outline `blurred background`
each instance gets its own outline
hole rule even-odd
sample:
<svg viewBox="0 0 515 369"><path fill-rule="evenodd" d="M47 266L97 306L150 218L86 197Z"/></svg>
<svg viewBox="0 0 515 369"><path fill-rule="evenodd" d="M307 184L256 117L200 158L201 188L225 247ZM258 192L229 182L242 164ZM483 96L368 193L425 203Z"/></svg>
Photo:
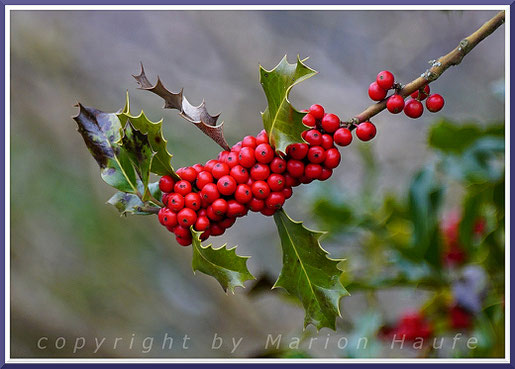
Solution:
<svg viewBox="0 0 515 369"><path fill-rule="evenodd" d="M341 299L343 318L337 321L337 331L302 329L304 309L280 290L269 290L281 270L280 244L273 220L253 213L241 219L223 236L210 239L216 245L238 245L239 255L251 255L248 268L259 279L227 296L214 279L191 271L191 248L180 247L155 217L120 217L116 209L104 203L116 191L104 183L71 118L76 101L111 113L123 107L126 89L130 92L133 112L143 109L153 121L165 118L164 130L175 168L209 160L219 152L218 146L172 111L162 109L162 100L138 89L132 74L138 74L141 60L152 82L158 74L171 91L183 90L192 103L206 102L210 113L221 113L227 139L231 145L247 134L257 134L262 128L260 113L267 105L258 80L258 64L270 70L286 53L292 63L298 54L320 73L293 89L291 101L299 110L317 102L346 120L370 105L366 88L380 70L389 69L401 83L411 81L428 68L428 61L445 54L497 12L485 11L13 11L11 15L11 357L504 357L504 111L505 31L502 26L430 87L446 99L445 108L438 114L425 113L419 120L385 113L373 118L379 133L371 143L356 143L342 150L342 163L329 183L314 183L297 189L285 208L294 219L303 220L312 228L331 231L322 245L335 257L347 258L344 281L352 296ZM463 339L457 349L389 349L388 337L399 330L409 337L453 337L456 331L479 339L478 349L468 350ZM264 348L268 334L284 336L279 348ZM215 333L226 340L219 350L210 349ZM142 344L145 337L155 337L153 349L145 353ZM165 333L175 341L172 349L161 350ZM236 352L231 352L231 338L244 337ZM85 337L84 349L73 351L76 337ZM356 349L356 339L368 337L367 349ZM302 340L298 348L287 347L292 336ZM47 336L46 349L37 349L39 338ZM185 333L191 338L188 350L181 348ZM343 350L336 345L343 336L350 342ZM95 337L106 342L95 352ZM311 337L320 338L308 348Z"/></svg>

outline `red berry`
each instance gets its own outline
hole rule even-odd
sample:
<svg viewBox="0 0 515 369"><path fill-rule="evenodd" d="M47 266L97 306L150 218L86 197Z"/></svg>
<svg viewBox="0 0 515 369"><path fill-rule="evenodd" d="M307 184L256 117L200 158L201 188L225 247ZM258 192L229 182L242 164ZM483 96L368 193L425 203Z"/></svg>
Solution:
<svg viewBox="0 0 515 369"><path fill-rule="evenodd" d="M238 163L238 153L234 152L230 152L227 156L225 163L231 168L237 165Z"/></svg>
<svg viewBox="0 0 515 369"><path fill-rule="evenodd" d="M394 76L391 72L387 71L382 71L377 75L376 80L377 84L382 88L386 90L388 90L392 88L394 83Z"/></svg>
<svg viewBox="0 0 515 369"><path fill-rule="evenodd" d="M219 153L217 158L219 162L225 163L228 155L229 153L229 151L223 151Z"/></svg>
<svg viewBox="0 0 515 369"><path fill-rule="evenodd" d="M260 199L253 197L249 203L248 204L250 210L256 212L258 212L262 210L265 206L265 201L262 199Z"/></svg>
<svg viewBox="0 0 515 369"><path fill-rule="evenodd" d="M267 178L267 183L272 191L281 191L284 187L285 183L284 176L280 174L272 174Z"/></svg>
<svg viewBox="0 0 515 369"><path fill-rule="evenodd" d="M207 239L210 235L210 229L206 229L200 236L200 240L203 241Z"/></svg>
<svg viewBox="0 0 515 369"><path fill-rule="evenodd" d="M269 166L265 165L266 164L256 163L252 168L250 172L251 178L256 181L261 180L266 180L270 174L270 171Z"/></svg>
<svg viewBox="0 0 515 369"><path fill-rule="evenodd" d="M208 161L207 161L205 165L204 166L204 170L210 172L210 174L213 168L218 162L217 160L212 159Z"/></svg>
<svg viewBox="0 0 515 369"><path fill-rule="evenodd" d="M158 214L158 218L161 224L168 227L172 227L176 225L177 225L177 215L169 209L167 208L161 208Z"/></svg>
<svg viewBox="0 0 515 369"><path fill-rule="evenodd" d="M311 115L316 119L319 120L323 118L325 111L324 113L324 109L321 105L315 104L311 106L309 110Z"/></svg>
<svg viewBox="0 0 515 369"><path fill-rule="evenodd" d="M396 114L400 113L403 109L405 104L404 99L401 95L396 94L389 97L386 104L388 111L394 114Z"/></svg>
<svg viewBox="0 0 515 369"><path fill-rule="evenodd" d="M177 193L172 193L168 198L168 208L173 211L176 212L180 211L184 206L184 198L181 194Z"/></svg>
<svg viewBox="0 0 515 369"><path fill-rule="evenodd" d="M222 214L217 214L211 205L209 205L206 210L206 214L209 219L213 221L219 221L223 219L224 215Z"/></svg>
<svg viewBox="0 0 515 369"><path fill-rule="evenodd" d="M339 128L334 134L334 141L337 145L341 146L345 146L349 145L352 141L352 135L351 131L347 128Z"/></svg>
<svg viewBox="0 0 515 369"><path fill-rule="evenodd" d="M275 208L270 208L265 206L261 211L261 215L262 214L266 216L270 216L274 215L277 209Z"/></svg>
<svg viewBox="0 0 515 369"><path fill-rule="evenodd" d="M231 169L230 174L236 181L239 184L245 183L247 182L249 178L249 174L248 170L240 165L237 165Z"/></svg>
<svg viewBox="0 0 515 369"><path fill-rule="evenodd" d="M270 193L270 188L267 183L261 180L257 181L252 184L252 192L254 196L255 197L259 199L263 199L267 198Z"/></svg>
<svg viewBox="0 0 515 369"><path fill-rule="evenodd" d="M177 213L177 218L178 224L179 224L183 227L189 227L194 224L195 224L197 217L197 215L195 211L189 208L184 208Z"/></svg>
<svg viewBox="0 0 515 369"><path fill-rule="evenodd" d="M255 157L258 162L266 164L271 162L273 160L274 156L274 151L270 145L266 143L264 143L258 145L255 150Z"/></svg>
<svg viewBox="0 0 515 369"><path fill-rule="evenodd" d="M320 146L313 146L309 149L307 157L309 161L309 162L314 163L316 164L321 163L325 160L325 150Z"/></svg>
<svg viewBox="0 0 515 369"><path fill-rule="evenodd" d="M192 167L188 167L184 168L180 175L181 179L185 180L191 183L195 181L197 174L196 170Z"/></svg>
<svg viewBox="0 0 515 369"><path fill-rule="evenodd" d="M289 174L293 177L298 178L302 176L304 172L304 163L298 160L289 160L287 163L287 170Z"/></svg>
<svg viewBox="0 0 515 369"><path fill-rule="evenodd" d="M227 201L221 198L217 199L211 204L211 207L214 213L219 216L224 214L227 212L228 206Z"/></svg>
<svg viewBox="0 0 515 369"><path fill-rule="evenodd" d="M192 236L190 230L181 226L179 226L175 228L174 233L176 236L176 240L179 244L183 246L187 246L191 245L192 241Z"/></svg>
<svg viewBox="0 0 515 369"><path fill-rule="evenodd" d="M423 93L419 95L419 90L418 90L414 92L410 95L412 98L417 99L420 101L423 101L428 96L430 92L430 88L429 85L425 85L423 89Z"/></svg>
<svg viewBox="0 0 515 369"><path fill-rule="evenodd" d="M252 192L251 187L245 184L241 184L239 185L238 185L234 194L234 198L240 203L245 204L252 200Z"/></svg>
<svg viewBox="0 0 515 369"><path fill-rule="evenodd" d="M359 139L363 141L368 141L374 138L376 134L376 127L370 122L364 122L359 124L356 130L356 134Z"/></svg>
<svg viewBox="0 0 515 369"><path fill-rule="evenodd" d="M208 202L209 203L211 203L220 197L219 192L217 188L217 185L213 183L207 183L202 189L200 193L202 198Z"/></svg>
<svg viewBox="0 0 515 369"><path fill-rule="evenodd" d="M306 156L308 151L309 147L307 144L303 143L294 143L296 144L291 144L287 147L286 152L286 153L294 159L301 160Z"/></svg>
<svg viewBox="0 0 515 369"><path fill-rule="evenodd" d="M184 199L185 203L185 207L195 210L195 211L200 209L201 205L201 198L199 194L194 192L190 192L192 193L187 194Z"/></svg>
<svg viewBox="0 0 515 369"><path fill-rule="evenodd" d="M333 133L334 132L338 129L340 125L340 121L339 117L334 114L326 114L322 119L321 123L323 130L329 133Z"/></svg>
<svg viewBox="0 0 515 369"><path fill-rule="evenodd" d="M267 208L278 209L282 207L285 201L285 198L282 192L273 192L266 198L265 203Z"/></svg>
<svg viewBox="0 0 515 369"><path fill-rule="evenodd" d="M202 165L198 163L192 166L192 167L197 173L197 174L203 171L204 169Z"/></svg>
<svg viewBox="0 0 515 369"><path fill-rule="evenodd" d="M438 94L432 94L427 98L426 102L426 106L429 111L434 113L437 112L443 108L444 104L444 100L442 96Z"/></svg>
<svg viewBox="0 0 515 369"><path fill-rule="evenodd" d="M286 161L283 159L279 157L275 157L270 164L270 170L274 173L283 173L286 169Z"/></svg>
<svg viewBox="0 0 515 369"><path fill-rule="evenodd" d="M173 189L175 182L170 176L167 175L162 177L161 178L159 182L159 187L162 192L169 193L173 191Z"/></svg>
<svg viewBox="0 0 515 369"><path fill-rule="evenodd" d="M287 187L283 189L282 192L285 198L285 199L289 199L291 197L293 192L291 187Z"/></svg>
<svg viewBox="0 0 515 369"><path fill-rule="evenodd" d="M218 236L222 235L225 231L225 227L224 229L220 224L216 223L213 223L210 227L210 232L212 236Z"/></svg>
<svg viewBox="0 0 515 369"><path fill-rule="evenodd" d="M218 180L217 184L217 188L220 194L227 196L232 195L236 189L237 183L235 179L229 175L224 176Z"/></svg>
<svg viewBox="0 0 515 369"><path fill-rule="evenodd" d="M284 176L285 180L285 186L288 187L295 187L299 185L300 183L298 179L299 178L295 178L288 173L287 172Z"/></svg>
<svg viewBox="0 0 515 369"><path fill-rule="evenodd" d="M245 136L242 141L242 146L245 147L255 148L257 146L256 139L255 137L248 135L249 136Z"/></svg>
<svg viewBox="0 0 515 369"><path fill-rule="evenodd" d="M315 127L316 123L316 120L313 115L308 113L303 117L302 122L305 125L311 127Z"/></svg>
<svg viewBox="0 0 515 369"><path fill-rule="evenodd" d="M334 145L333 137L331 135L327 134L323 134L322 137L322 141L321 146L325 149L323 150L327 150L333 147ZM336 133L338 131L337 129Z"/></svg>
<svg viewBox="0 0 515 369"><path fill-rule="evenodd" d="M319 179L322 173L322 166L318 164L314 164L310 163L311 164L306 165L304 174L307 178L312 179Z"/></svg>
<svg viewBox="0 0 515 369"><path fill-rule="evenodd" d="M235 200L229 200L228 203L228 209L226 215L229 217L240 217L246 215L247 211L247 208L242 204L241 204Z"/></svg>
<svg viewBox="0 0 515 369"><path fill-rule="evenodd" d="M418 118L422 115L423 111L423 106L421 102L417 100L413 99L409 99L404 108L404 113L409 117L414 119Z"/></svg>
<svg viewBox="0 0 515 369"><path fill-rule="evenodd" d="M306 135L304 138L309 144L314 146L317 145L321 145L323 141L322 136L322 134L317 130L314 129L307 131Z"/></svg>
<svg viewBox="0 0 515 369"><path fill-rule="evenodd" d="M232 146L231 151L234 152L239 153L240 149L241 151L242 146L242 142L240 141L236 143L236 144Z"/></svg>
<svg viewBox="0 0 515 369"><path fill-rule="evenodd" d="M379 86L377 82L372 82L369 87L368 92L370 98L375 101L379 101L383 100L386 96L388 91Z"/></svg>
<svg viewBox="0 0 515 369"><path fill-rule="evenodd" d="M226 218L219 222L219 224L222 228L226 229L229 228L235 223L236 219L237 218L233 218L229 217L230 218Z"/></svg>
<svg viewBox="0 0 515 369"><path fill-rule="evenodd" d="M192 189L191 183L185 180L180 180L175 184L174 189L175 192L180 194L183 196L187 195L189 193L193 190Z"/></svg>
<svg viewBox="0 0 515 369"><path fill-rule="evenodd" d="M230 170L229 166L225 163L222 163L220 162L215 165L214 166L211 172L214 178L217 179L229 174Z"/></svg>
<svg viewBox="0 0 515 369"><path fill-rule="evenodd" d="M208 217L206 216L198 216L194 226L194 229L198 231L204 231L209 228L210 224L210 221Z"/></svg>
<svg viewBox="0 0 515 369"><path fill-rule="evenodd" d="M265 130L263 129L256 137L256 143L257 145L264 144L269 144L269 138Z"/></svg>
<svg viewBox="0 0 515 369"><path fill-rule="evenodd" d="M239 155L239 157L238 157L240 165L244 167L248 168L252 167L255 163L255 152L253 148L248 147L244 147L240 150Z"/></svg>
<svg viewBox="0 0 515 369"><path fill-rule="evenodd" d="M325 154L324 167L328 169L332 169L337 167L339 165L341 158L339 151L335 148L334 148L327 150Z"/></svg>
<svg viewBox="0 0 515 369"><path fill-rule="evenodd" d="M203 171L198 174L196 183L196 187L201 190L206 184L214 182L213 181L213 177L211 173L207 171Z"/></svg>
<svg viewBox="0 0 515 369"><path fill-rule="evenodd" d="M323 167L322 170L321 174L318 179L321 181L324 181L331 177L332 173L333 173L332 169L327 168Z"/></svg>

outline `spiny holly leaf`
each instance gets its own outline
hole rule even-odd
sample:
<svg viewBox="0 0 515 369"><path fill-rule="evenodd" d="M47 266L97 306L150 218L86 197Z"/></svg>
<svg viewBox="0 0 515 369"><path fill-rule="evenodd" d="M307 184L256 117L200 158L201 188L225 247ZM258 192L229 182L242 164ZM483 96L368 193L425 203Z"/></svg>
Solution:
<svg viewBox="0 0 515 369"><path fill-rule="evenodd" d="M162 127L163 119L157 122L153 122L147 118L143 111L137 116L130 115L130 106L129 95L127 92L126 99L126 103L124 109L118 113L118 117L124 122L129 121L134 128L142 134L147 136L148 142L150 146L155 153L155 155L152 161L150 171L153 173L160 175L169 175L178 180L180 179L175 172L171 164L172 155L167 151L167 140L163 137Z"/></svg>
<svg viewBox="0 0 515 369"><path fill-rule="evenodd" d="M196 232L191 228L193 239L192 245L193 249L192 267L194 272L198 270L217 279L225 291L229 290L234 293L235 287L239 286L244 287L244 282L255 278L248 270L246 264L248 257L238 256L235 251L236 247L227 250L226 244L217 249L213 248L211 244L205 247L201 245L200 236L202 232Z"/></svg>
<svg viewBox="0 0 515 369"><path fill-rule="evenodd" d="M260 66L260 82L264 90L267 99L268 105L262 116L264 127L270 138L271 143L279 152L285 152L288 145L294 143L303 142L301 135L306 128L302 123L302 119L305 114L298 111L291 105L288 99L289 94L292 87L316 74L317 72L305 65L301 59L297 57L297 64L289 64L286 55L275 68L269 71Z"/></svg>
<svg viewBox="0 0 515 369"><path fill-rule="evenodd" d="M124 135L121 140L123 146L127 151L129 157L144 187L144 193L143 198L146 199L148 194L148 186L150 174L150 171L152 160L155 154L152 149L148 140L148 137L139 131L134 129L131 123L128 123L124 130Z"/></svg>
<svg viewBox="0 0 515 369"><path fill-rule="evenodd" d="M166 89L158 77L155 85L152 85L147 78L142 63L140 75L133 75L141 89L149 91L163 98L165 103L163 108L168 109L177 109L183 118L192 123L204 133L211 138L225 150L231 150L225 139L223 132L223 122L217 125L219 115L211 116L207 111L204 100L199 106L192 106L183 95L183 89L178 93L173 93Z"/></svg>
<svg viewBox="0 0 515 369"><path fill-rule="evenodd" d="M114 205L121 215L125 215L129 214L138 215L148 215L155 214L159 211L159 207L146 207L145 205L137 195L132 194L119 191L112 196L107 202L109 204Z"/></svg>
<svg viewBox="0 0 515 369"><path fill-rule="evenodd" d="M78 115L72 118L78 123L78 131L82 136L86 145L100 167L101 171L101 176L104 181L115 188L123 192L134 193L138 192L136 173L129 156L128 152L122 147L121 142L124 134L124 130L122 125L116 114L111 114L105 113L93 108L86 107L79 103L79 111Z"/></svg>
<svg viewBox="0 0 515 369"><path fill-rule="evenodd" d="M280 235L283 254L283 268L279 277L274 286L283 288L289 293L297 297L302 303L306 312L304 326L312 324L318 328L327 327L334 330L336 317L341 315L339 307L340 298L349 294L340 281L340 276L342 272L337 266L342 260L330 259L327 252L321 246L318 239L324 233L310 230L303 226L302 222L293 221L282 209L273 216Z"/></svg>

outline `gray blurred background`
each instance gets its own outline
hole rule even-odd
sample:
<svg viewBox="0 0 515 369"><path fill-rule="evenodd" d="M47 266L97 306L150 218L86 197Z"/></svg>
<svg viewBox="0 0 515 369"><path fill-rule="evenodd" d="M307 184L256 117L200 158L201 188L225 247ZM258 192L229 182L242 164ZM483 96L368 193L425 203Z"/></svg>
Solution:
<svg viewBox="0 0 515 369"><path fill-rule="evenodd" d="M231 145L247 134L257 134L262 128L260 113L267 105L258 80L258 63L270 70L286 53L292 63L297 55L310 58L308 64L321 73L295 88L290 99L299 110L317 102L346 120L370 104L366 88L380 70L390 69L399 81L407 82L419 76L428 66L428 61L445 54L497 12L485 11L215 11L14 11L11 17L11 356L16 357L244 357L262 355L267 334L305 337L317 334L312 328L302 331L303 309L277 291L249 294L253 281L234 295L226 295L213 278L191 272L191 249L180 247L155 217L120 217L115 209L104 204L114 191L100 179L98 168L85 146L72 118L76 101L108 112L123 107L126 89L130 92L133 114L143 109L152 120L165 119L164 129L175 168L213 158L220 149L193 126L180 119L175 112L161 110L162 101L151 94L139 91L131 74L138 74L141 60L152 82L158 73L167 88L176 91L183 87L186 97L195 104L205 99L210 113L222 112L226 137ZM504 103L492 91L504 81L504 27L475 48L458 67L454 67L430 87L447 99L441 115L460 121L472 119L488 122L504 118ZM379 135L370 145L379 162L379 191L404 192L413 171L433 159L426 147L426 128L438 115L425 114L421 119L411 120L403 115L381 114L374 119ZM273 219L250 213L221 237L211 239L215 245L238 244L239 255L252 255L248 267L255 276L278 277L281 265L281 255ZM344 151L342 164L331 181L341 184L342 191L353 192L365 172L355 144ZM307 188L299 188L286 207L292 217L314 225L302 202L317 185L313 183ZM417 306L420 300L418 292L401 290L381 297L387 315L389 306ZM344 319L361 319L365 296L354 294L342 300ZM234 354L226 343L218 350L210 350L214 333L227 339L244 337L239 348ZM316 345L308 353L313 356L330 357L346 356L333 345L327 351ZM324 339L330 333L333 341L345 334L345 320L341 320L337 334L324 328L318 335ZM331 244L327 246L335 257L347 257L345 245ZM176 340L171 351L160 349L165 332ZM143 354L142 339L155 336L154 349ZM75 337L84 337L87 346L73 354ZM36 348L39 337L49 337L45 351ZM66 337L66 347L58 350L54 344L57 337ZM188 350L181 349L183 335L191 337ZM107 340L95 354L95 337ZM127 346L132 336L135 340L132 350ZM123 337L115 350L114 338Z"/></svg>

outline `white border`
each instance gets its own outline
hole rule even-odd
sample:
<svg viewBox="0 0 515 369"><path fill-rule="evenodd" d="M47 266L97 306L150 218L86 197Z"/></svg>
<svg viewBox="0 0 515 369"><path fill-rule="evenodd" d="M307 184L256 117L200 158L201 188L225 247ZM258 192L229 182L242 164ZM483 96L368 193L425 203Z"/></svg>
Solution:
<svg viewBox="0 0 515 369"><path fill-rule="evenodd" d="M449 363L509 363L510 353L510 221L510 40L510 7L506 5L350 5L5 5L5 12L5 193L5 313L5 339L6 363L141 363L313 363ZM343 358L335 359L236 359L228 358L179 359L169 358L100 359L11 359L10 354L10 12L16 10L36 10L40 11L67 10L79 11L84 10L116 10L120 11L135 10L208 10L215 11L238 10L394 10L506 10L505 27L505 104L506 182L505 201L506 206L505 227L505 262L506 266L505 281L505 311L507 312L505 322L505 359L347 359Z"/></svg>

